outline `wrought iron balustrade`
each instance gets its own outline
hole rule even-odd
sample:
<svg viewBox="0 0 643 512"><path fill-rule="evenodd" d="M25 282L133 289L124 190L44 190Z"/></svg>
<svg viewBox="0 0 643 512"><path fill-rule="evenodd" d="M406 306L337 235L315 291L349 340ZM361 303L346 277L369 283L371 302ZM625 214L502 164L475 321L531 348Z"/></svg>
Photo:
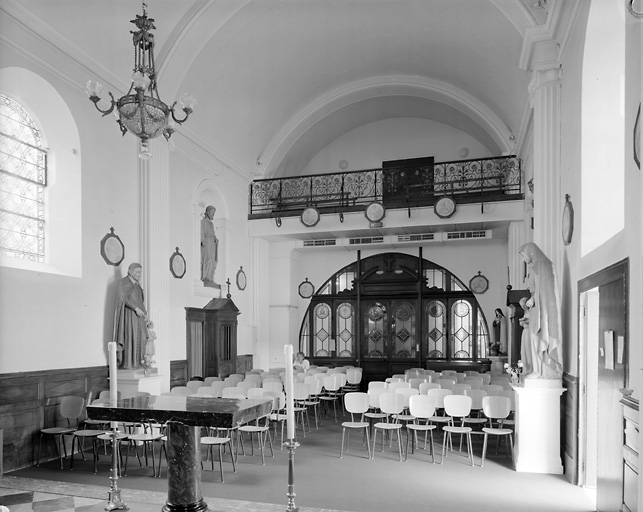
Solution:
<svg viewBox="0 0 643 512"><path fill-rule="evenodd" d="M306 207L314 206L322 213L360 211L373 201L381 201L386 208L403 208L431 206L442 196L449 195L455 198L458 203L468 203L513 200L523 197L520 161L516 156L499 157L436 163L430 165L407 167L395 167L285 178L254 180L250 186L249 201L249 218L282 217L299 215Z"/></svg>

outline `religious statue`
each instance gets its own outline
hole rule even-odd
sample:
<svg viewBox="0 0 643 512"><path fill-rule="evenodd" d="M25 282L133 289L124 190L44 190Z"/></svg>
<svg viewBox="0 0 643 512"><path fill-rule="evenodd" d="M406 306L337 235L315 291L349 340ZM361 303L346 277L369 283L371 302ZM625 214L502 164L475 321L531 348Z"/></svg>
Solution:
<svg viewBox="0 0 643 512"><path fill-rule="evenodd" d="M216 211L215 206L209 205L206 209L203 217L201 221L201 279L205 287L214 287L214 275L218 261L218 240L216 236L214 226L212 220Z"/></svg>
<svg viewBox="0 0 643 512"><path fill-rule="evenodd" d="M521 247L519 252L526 263L528 268L527 284L531 295L525 302L525 314L528 314L528 343L523 343L522 351L528 350L530 367L526 368L526 378L547 379L557 379L562 377L562 345L560 311L557 282L552 262L544 254L535 243L527 243Z"/></svg>
<svg viewBox="0 0 643 512"><path fill-rule="evenodd" d="M154 325L152 321L147 321L148 338L145 346L145 350L142 362L142 365L145 371L146 376L150 376L149 375L156 364L156 362L154 359L155 351L155 346L154 342L157 338L156 334L154 330Z"/></svg>
<svg viewBox="0 0 643 512"><path fill-rule="evenodd" d="M507 329L506 318L501 309L496 307L495 312L495 317L492 323L494 338L493 344L491 352L497 354L507 354Z"/></svg>
<svg viewBox="0 0 643 512"><path fill-rule="evenodd" d="M131 263L128 268L128 274L118 284L116 299L114 323L114 340L117 344L117 352L118 367L122 369L134 369L142 367L148 339L147 312L144 303L144 294L140 284L142 272L142 266L138 263Z"/></svg>

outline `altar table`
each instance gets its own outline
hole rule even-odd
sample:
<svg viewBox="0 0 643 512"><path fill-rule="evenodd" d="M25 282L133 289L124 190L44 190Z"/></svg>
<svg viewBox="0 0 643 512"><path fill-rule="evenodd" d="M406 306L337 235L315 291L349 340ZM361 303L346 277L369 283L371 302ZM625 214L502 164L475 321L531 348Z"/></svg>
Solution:
<svg viewBox="0 0 643 512"><path fill-rule="evenodd" d="M206 397L162 396L143 396L119 400L115 407L107 404L98 404L86 406L88 419L121 422L132 422L151 421L167 424L168 496L166 504L163 508L163 512L202 512L208 510L201 493L201 468L200 427L232 428L269 414L272 407L272 399L248 399L244 400Z"/></svg>

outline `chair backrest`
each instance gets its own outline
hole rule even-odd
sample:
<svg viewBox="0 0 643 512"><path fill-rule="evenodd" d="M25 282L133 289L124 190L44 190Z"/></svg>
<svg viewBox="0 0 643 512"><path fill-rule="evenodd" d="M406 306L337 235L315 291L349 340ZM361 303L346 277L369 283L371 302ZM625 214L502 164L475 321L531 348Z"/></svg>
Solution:
<svg viewBox="0 0 643 512"><path fill-rule="evenodd" d="M456 383L452 388L453 395L454 394L465 394L466 389L467 390L471 390L471 386L468 384L460 383Z"/></svg>
<svg viewBox="0 0 643 512"><path fill-rule="evenodd" d="M204 386L204 381L196 380L191 380L187 382L186 386L189 390L189 394L196 394L198 389L203 386Z"/></svg>
<svg viewBox="0 0 643 512"><path fill-rule="evenodd" d="M369 399L369 403L370 407L374 408L379 409L379 397L384 393L388 392L387 388L380 387L376 387L368 390Z"/></svg>
<svg viewBox="0 0 643 512"><path fill-rule="evenodd" d="M490 384L497 384L502 386L503 384L510 383L510 377L505 375L499 376L495 375L491 377Z"/></svg>
<svg viewBox="0 0 643 512"><path fill-rule="evenodd" d="M389 383L398 382L403 382L404 380L403 378L397 377L390 377L385 379L385 382L391 384Z"/></svg>
<svg viewBox="0 0 643 512"><path fill-rule="evenodd" d="M277 412L283 410L286 406L286 399L284 391L276 391L268 390L261 388L264 396L272 397L277 399L276 402L273 402L273 412Z"/></svg>
<svg viewBox="0 0 643 512"><path fill-rule="evenodd" d="M479 377L483 379L483 385L485 385L490 384L492 375L488 373L484 373L479 375Z"/></svg>
<svg viewBox="0 0 643 512"><path fill-rule="evenodd" d="M214 397L214 391L212 387L210 386L203 386L199 388L198 387L196 395L201 396L205 396Z"/></svg>
<svg viewBox="0 0 643 512"><path fill-rule="evenodd" d="M428 395L428 390L431 389L439 389L440 385L438 383L424 382L426 383L421 383L419 386L419 393L423 395Z"/></svg>
<svg viewBox="0 0 643 512"><path fill-rule="evenodd" d="M373 388L387 388L387 384L389 383L382 381L370 381L368 384L368 388L369 390Z"/></svg>
<svg viewBox="0 0 643 512"><path fill-rule="evenodd" d="M441 374L437 373L428 374L429 382L434 383L439 383L439 381L441 378Z"/></svg>
<svg viewBox="0 0 643 512"><path fill-rule="evenodd" d="M61 398L60 407L60 413L62 417L68 420L78 420L83 413L84 408L85 404L85 398L78 396L65 396Z"/></svg>
<svg viewBox="0 0 643 512"><path fill-rule="evenodd" d="M295 382L293 386L293 396L294 400L305 400L309 398L310 394L310 387L308 384L304 383Z"/></svg>
<svg viewBox="0 0 643 512"><path fill-rule="evenodd" d="M251 373L245 375L244 382L251 381L249 382L253 382L258 385L255 387L260 387L262 380L261 376L258 374L249 374Z"/></svg>
<svg viewBox="0 0 643 512"><path fill-rule="evenodd" d="M409 398L409 413L416 418L425 419L432 417L435 413L435 401L434 397L426 395L414 395Z"/></svg>
<svg viewBox="0 0 643 512"><path fill-rule="evenodd" d="M188 386L176 386L172 388L171 387L170 393L173 395L183 396L187 396L190 394L192 394L187 387ZM202 382L199 384L203 384Z"/></svg>
<svg viewBox="0 0 643 512"><path fill-rule="evenodd" d="M403 411L405 402L405 398L403 394L392 392L386 392L379 395L379 407L382 412L388 414L399 414Z"/></svg>
<svg viewBox="0 0 643 512"><path fill-rule="evenodd" d="M394 374L393 373L392 378L398 378L402 380L400 381L406 381L406 375L404 374Z"/></svg>
<svg viewBox="0 0 643 512"><path fill-rule="evenodd" d="M444 408L444 397L447 396L452 395L452 391L450 389L442 388L436 389L428 389L428 396L432 396L435 401L435 407L440 409Z"/></svg>
<svg viewBox="0 0 643 512"><path fill-rule="evenodd" d="M325 376L323 380L323 386L326 391L335 391L339 390L340 386L340 380L334 377L341 374L323 374L327 376Z"/></svg>
<svg viewBox="0 0 643 512"><path fill-rule="evenodd" d="M456 382L454 379L450 379L440 378L438 382L441 388L446 389L452 389Z"/></svg>
<svg viewBox="0 0 643 512"><path fill-rule="evenodd" d="M441 374L443 378L446 377L453 376L458 372L455 370L443 370L441 373Z"/></svg>
<svg viewBox="0 0 643 512"><path fill-rule="evenodd" d="M414 377L416 378L411 378L407 381L409 382L411 387L419 390L420 384L425 383L429 380L425 377Z"/></svg>
<svg viewBox="0 0 643 512"><path fill-rule="evenodd" d="M463 372L467 377L475 376L479 376L481 374L477 371L473 370L467 370Z"/></svg>
<svg viewBox="0 0 643 512"><path fill-rule="evenodd" d="M98 398L104 403L109 403L111 390L110 392L109 388L108 390L104 390L99 393L99 397ZM117 391L117 400L120 400L122 397L122 393L119 391Z"/></svg>
<svg viewBox="0 0 643 512"><path fill-rule="evenodd" d="M479 388L487 392L487 395L493 395L497 393L498 392L503 391L503 386L499 385L492 384L488 385L484 385Z"/></svg>
<svg viewBox="0 0 643 512"><path fill-rule="evenodd" d="M341 388L345 386L347 382L347 377L345 373L334 373L330 375L332 375L338 383L338 389Z"/></svg>
<svg viewBox="0 0 643 512"><path fill-rule="evenodd" d="M485 415L486 416L491 419L504 419L511 413L511 402L509 398L504 396L488 396L483 398L482 403L482 409Z"/></svg>
<svg viewBox="0 0 643 512"><path fill-rule="evenodd" d="M309 385L310 389L310 396L317 396L322 393L323 385L322 381L318 379L313 376L308 376L304 382Z"/></svg>
<svg viewBox="0 0 643 512"><path fill-rule="evenodd" d="M363 373L361 368L351 368L346 371L347 382L348 384L355 385L360 383L362 379L362 373Z"/></svg>
<svg viewBox="0 0 643 512"><path fill-rule="evenodd" d="M419 394L419 390L414 388L406 387L408 388L398 388L394 390L395 393L399 393L405 397L405 407L409 407L409 398L412 396L417 395Z"/></svg>
<svg viewBox="0 0 643 512"><path fill-rule="evenodd" d="M264 396L264 389L259 387L252 387L247 389L247 398L252 399L260 398L260 397Z"/></svg>
<svg viewBox="0 0 643 512"><path fill-rule="evenodd" d="M456 381L457 385L459 383L464 383L466 376L464 373L459 372L455 374Z"/></svg>
<svg viewBox="0 0 643 512"><path fill-rule="evenodd" d="M479 411L482 410L482 401L483 397L487 396L487 392L479 389L472 389L464 392L466 395L472 397L472 404L471 409Z"/></svg>
<svg viewBox="0 0 643 512"><path fill-rule="evenodd" d="M352 414L362 414L368 410L370 405L370 399L368 393L356 392L350 392L344 395L344 402L346 411Z"/></svg>
<svg viewBox="0 0 643 512"><path fill-rule="evenodd" d="M225 387L222 389L221 396L223 398L228 398L232 397L243 396L245 399L245 394L238 388L236 386L232 387L231 386L229 387Z"/></svg>
<svg viewBox="0 0 643 512"><path fill-rule="evenodd" d="M258 387L256 383L251 381L241 381L243 382L238 382L236 386L237 390L238 393L242 393L243 395L247 397L248 388L249 389L254 387Z"/></svg>
<svg viewBox="0 0 643 512"><path fill-rule="evenodd" d="M444 397L444 407L446 415L455 418L460 418L468 416L471 412L472 398L466 395L448 395Z"/></svg>
<svg viewBox="0 0 643 512"><path fill-rule="evenodd" d="M268 381L264 381L262 384L262 388L267 390L274 391L283 391L283 385L281 381L274 381L270 380Z"/></svg>
<svg viewBox="0 0 643 512"><path fill-rule="evenodd" d="M209 376L211 377L206 377L204 380L204 385L207 386L211 386L212 382L218 381L222 381L223 380L219 377L215 376Z"/></svg>
<svg viewBox="0 0 643 512"><path fill-rule="evenodd" d="M221 397L222 390L226 387L227 387L225 382L223 381L215 381L210 385L214 397Z"/></svg>
<svg viewBox="0 0 643 512"><path fill-rule="evenodd" d="M411 388L411 384L408 382L390 382L388 388L389 391L393 392L397 389L404 388Z"/></svg>

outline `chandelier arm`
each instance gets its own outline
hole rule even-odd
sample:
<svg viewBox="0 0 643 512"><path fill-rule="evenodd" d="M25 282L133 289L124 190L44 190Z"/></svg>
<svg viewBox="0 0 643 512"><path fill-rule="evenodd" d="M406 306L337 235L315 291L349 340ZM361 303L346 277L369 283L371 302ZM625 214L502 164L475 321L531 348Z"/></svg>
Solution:
<svg viewBox="0 0 643 512"><path fill-rule="evenodd" d="M187 108L183 108L183 112L185 113L185 117L181 119L178 119L175 115L175 111L174 106L176 105L176 101L170 109L171 114L172 118L177 124L181 125L187 120L189 116L192 112L192 109Z"/></svg>
<svg viewBox="0 0 643 512"><path fill-rule="evenodd" d="M112 93L108 92L111 99L111 104L109 108L104 110L99 107L98 103L101 99L100 97L93 95L88 98L94 103L97 110L102 113L103 117L108 115L112 113L116 105L116 102Z"/></svg>

